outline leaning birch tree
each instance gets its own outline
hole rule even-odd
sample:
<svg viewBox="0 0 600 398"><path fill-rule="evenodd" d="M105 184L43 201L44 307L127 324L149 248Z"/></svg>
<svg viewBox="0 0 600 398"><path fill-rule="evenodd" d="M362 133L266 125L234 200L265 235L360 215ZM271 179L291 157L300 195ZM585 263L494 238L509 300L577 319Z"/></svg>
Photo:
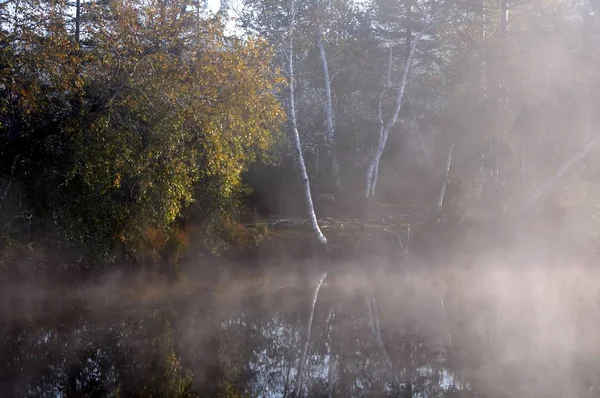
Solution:
<svg viewBox="0 0 600 398"><path fill-rule="evenodd" d="M296 55L294 48L296 25L296 9L294 0L289 0L288 4L275 0L248 0L243 3L246 10L242 16L242 28L249 32L254 32L267 39L277 50L287 78L287 95L285 99L288 122L288 130L301 180L306 209L312 230L319 242L326 245L327 241L319 226L313 203L309 178L302 150L302 146L299 134L296 109L294 60Z"/></svg>
<svg viewBox="0 0 600 398"><path fill-rule="evenodd" d="M326 139L331 165L331 175L336 192L340 190L341 185L340 170L336 152L335 132L332 101L331 79L325 46L325 31L323 20L326 17L322 17L317 21L316 32L316 40L321 66L323 70L324 96L323 108L325 116L326 128ZM327 12L331 5L329 0L316 2L317 7L321 9L319 14L326 16L331 14Z"/></svg>
<svg viewBox="0 0 600 398"><path fill-rule="evenodd" d="M384 119L382 110L383 106L383 100L387 90L387 87L382 90L378 106L379 132L377 146L368 163L366 179L366 189L365 194L366 198L374 196L378 177L379 163L387 142L390 131L396 123L401 109L405 89L414 53L420 39L423 33L421 31L414 40L407 58L405 61L401 78L395 96L395 103L393 111L389 118Z"/></svg>
<svg viewBox="0 0 600 398"><path fill-rule="evenodd" d="M326 136L331 163L331 173L334 183L335 189L339 191L341 184L339 164L337 160L335 139L334 130L333 115L331 89L329 69L325 49L323 37L321 32L318 33L317 43L323 70L324 83L325 89L325 96L324 107L326 119Z"/></svg>
<svg viewBox="0 0 600 398"><path fill-rule="evenodd" d="M393 50L393 43L389 41L389 60L386 83L380 94L377 110L379 124L379 128L377 144L370 157L367 164L367 168L365 190L365 197L368 198L374 196L378 178L379 166L382 154L385 149L390 132L397 122L402 106L406 86L414 56L419 43L428 30L431 26L429 11L423 10L423 27L414 37L410 36L410 46L405 59L401 72L400 78L394 93L394 102L391 114L386 118L383 114L384 102L388 91L392 90Z"/></svg>
<svg viewBox="0 0 600 398"><path fill-rule="evenodd" d="M320 228L316 216L312 198L309 178L307 172L302 150L297 124L295 106L294 83L294 56L293 41L295 18L294 0L290 0L290 17L288 38L287 55L288 91L288 102L287 107L290 133L302 182L304 197L306 203L308 216L310 220L311 227L319 242L323 244L327 244L327 240Z"/></svg>

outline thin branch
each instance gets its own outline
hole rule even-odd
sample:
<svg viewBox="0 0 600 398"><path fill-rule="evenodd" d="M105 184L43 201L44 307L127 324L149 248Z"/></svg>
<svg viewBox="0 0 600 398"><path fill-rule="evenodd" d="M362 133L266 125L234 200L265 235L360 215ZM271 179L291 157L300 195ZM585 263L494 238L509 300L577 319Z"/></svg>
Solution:
<svg viewBox="0 0 600 398"><path fill-rule="evenodd" d="M437 211L440 212L442 208L443 202L445 195L446 189L449 182L449 175L452 159L454 148L455 145L453 144L450 149L447 162L444 181L443 181L437 205Z"/></svg>
<svg viewBox="0 0 600 398"><path fill-rule="evenodd" d="M524 209L528 210L559 181L568 170L576 163L582 160L588 152L600 143L600 139L588 143L579 153L578 153L573 157L567 160L558 170L555 175L532 194L525 203Z"/></svg>

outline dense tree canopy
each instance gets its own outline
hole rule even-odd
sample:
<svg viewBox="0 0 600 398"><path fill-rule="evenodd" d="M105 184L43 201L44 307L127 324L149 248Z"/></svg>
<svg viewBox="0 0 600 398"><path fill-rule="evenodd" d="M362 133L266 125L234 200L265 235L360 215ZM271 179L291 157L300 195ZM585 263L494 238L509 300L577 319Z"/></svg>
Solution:
<svg viewBox="0 0 600 398"><path fill-rule="evenodd" d="M19 225L38 228L37 232L76 246L97 246L103 257L113 255L117 242L132 251L138 248L150 230L169 231L184 209L200 197L205 218L223 209L240 192L242 171L261 153L266 154L276 140L282 114L274 93L279 78L269 63L270 51L259 38L242 40L224 37L222 24L217 20L199 18L187 1L84 3L80 43L75 40L69 21L72 17L67 2L38 3L18 2L18 8L4 14L3 49L2 93L3 181L7 195L18 195L25 222L19 223L15 214L5 207L5 232L16 231Z"/></svg>

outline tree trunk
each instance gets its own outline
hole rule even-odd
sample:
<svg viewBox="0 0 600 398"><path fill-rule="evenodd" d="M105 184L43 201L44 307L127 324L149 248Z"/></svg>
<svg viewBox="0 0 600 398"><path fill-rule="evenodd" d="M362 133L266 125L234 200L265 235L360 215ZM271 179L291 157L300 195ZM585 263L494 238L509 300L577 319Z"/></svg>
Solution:
<svg viewBox="0 0 600 398"><path fill-rule="evenodd" d="M508 33L508 11L509 9L508 4L508 0L500 0L500 9L501 13L500 18L500 33L502 38L506 40Z"/></svg>
<svg viewBox="0 0 600 398"><path fill-rule="evenodd" d="M483 46L482 55L482 61L481 65L482 69L482 86L483 92L484 106L486 104L488 95L487 94L488 89L487 78L487 25L487 12L485 2L487 0L481 0L481 8L482 16L481 14L482 22L482 42Z"/></svg>
<svg viewBox="0 0 600 398"><path fill-rule="evenodd" d="M81 6L81 0L76 0L75 21L75 42L78 43L80 42L80 20L81 12L80 14Z"/></svg>
<svg viewBox="0 0 600 398"><path fill-rule="evenodd" d="M405 54L407 58L409 57L412 46L412 35L413 33L410 24L407 24L406 28L405 37L405 48L406 54ZM409 17L412 13L412 6L413 0L405 0L406 14Z"/></svg>
<svg viewBox="0 0 600 398"><path fill-rule="evenodd" d="M327 244L327 239L323 234L318 224L315 212L311 193L310 184L302 151L297 125L295 107L294 83L293 50L293 45L294 13L294 0L291 0L290 10L291 18L289 30L288 61L288 74L289 82L288 115L290 126L290 132L296 156L296 161L300 171L304 192L308 215L310 220L311 227L319 242L325 245Z"/></svg>
<svg viewBox="0 0 600 398"><path fill-rule="evenodd" d="M445 195L446 189L449 182L449 174L453 153L454 147L454 143L450 149L447 162L444 180L441 189L437 205L437 211L440 212L442 208L443 202Z"/></svg>
<svg viewBox="0 0 600 398"><path fill-rule="evenodd" d="M319 292L322 284L327 276L327 272L324 272L319 281L315 289L312 302L310 314L307 326L307 331L305 343L304 343L299 361L294 395L294 397L298 398L300 395L301 386L302 382L302 376L306 360L306 357L310 340L314 312Z"/></svg>
<svg viewBox="0 0 600 398"><path fill-rule="evenodd" d="M383 117L383 102L386 92L391 86L391 73L393 65L393 46L391 42L389 44L389 56L387 77L385 86L380 95L378 106L379 132L378 146L382 140L385 124ZM369 162L367 169L367 180L365 196L367 198L373 195L374 191L372 181L373 178L377 178L378 172L378 165L373 157Z"/></svg>
<svg viewBox="0 0 600 398"><path fill-rule="evenodd" d="M383 359L390 373L390 375L399 387L401 385L399 380L397 376L394 371L392 363L388 353L385 347L381 334L379 319L378 313L374 298L370 300L365 298L368 306L369 322L371 329Z"/></svg>
<svg viewBox="0 0 600 398"><path fill-rule="evenodd" d="M453 349L453 343L450 329L449 322L445 305L442 297L440 295L440 303L441 307L444 326L446 329L449 347L451 349Z"/></svg>
<svg viewBox="0 0 600 398"><path fill-rule="evenodd" d="M392 129L396 122L400 111L410 68L416 47L424 32L421 32L413 41L411 48L405 62L401 79L397 91L395 105L392 115L386 122L383 121L382 114L382 104L383 96L387 88L382 93L380 97L379 109L380 119L380 131L378 144L372 158L369 162L367 170L365 196L368 198L374 196L378 177L379 162L386 145L390 130Z"/></svg>
<svg viewBox="0 0 600 398"><path fill-rule="evenodd" d="M328 365L328 385L327 383L328 398L332 398L334 394L334 379L336 363L335 356L332 345L333 328L333 324L335 316L335 308L332 308L329 315L328 320L328 340L326 343L328 358L329 358Z"/></svg>
<svg viewBox="0 0 600 398"><path fill-rule="evenodd" d="M320 31L319 33L317 41L324 74L325 96L325 102L324 107L326 119L327 131L326 137L327 137L328 148L331 162L331 175L333 179L335 189L337 194L341 186L339 164L337 159L334 130L332 102L330 80L328 65L322 37Z"/></svg>
<svg viewBox="0 0 600 398"><path fill-rule="evenodd" d="M288 363L284 384L283 397L287 397L289 388L290 375L291 369L293 366L293 357L296 356L292 354L295 349L295 344L294 329L292 328L290 332L289 340L290 342L290 346L287 357Z"/></svg>
<svg viewBox="0 0 600 398"><path fill-rule="evenodd" d="M327 393L328 398L332 398L334 394L334 382L333 378L335 373L335 364L336 364L334 355L328 342L327 344L327 348L329 357L328 370L328 384L327 388L328 394Z"/></svg>

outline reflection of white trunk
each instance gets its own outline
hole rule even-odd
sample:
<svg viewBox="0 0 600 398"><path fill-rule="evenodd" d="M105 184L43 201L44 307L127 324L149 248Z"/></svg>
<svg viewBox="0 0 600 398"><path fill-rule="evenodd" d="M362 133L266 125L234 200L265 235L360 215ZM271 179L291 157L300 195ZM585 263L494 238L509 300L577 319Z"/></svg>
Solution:
<svg viewBox="0 0 600 398"><path fill-rule="evenodd" d="M291 328L290 333L289 339L290 343L290 346L288 354L288 364L285 379L284 386L283 397L287 397L289 388L290 374L292 366L293 366L292 362L292 354L295 350L295 344L296 340L295 336L295 332L293 328Z"/></svg>
<svg viewBox="0 0 600 398"><path fill-rule="evenodd" d="M398 87L394 109L390 118L384 123L382 113L382 103L384 95L387 90L387 85L384 89L380 97L379 108L380 128L378 144L374 153L368 164L367 170L365 195L367 198L374 196L378 175L379 163L387 142L388 136L390 131L396 123L401 107L410 68L416 47L424 32L421 32L413 42L404 65L402 76ZM391 52L390 59L391 61Z"/></svg>
<svg viewBox="0 0 600 398"><path fill-rule="evenodd" d="M401 386L399 380L393 369L392 363L388 353L385 347L381 334L378 312L374 298L370 300L365 298L367 303L369 318L369 322L371 329L381 353L385 363L389 370L389 371L397 385L397 386Z"/></svg>
<svg viewBox="0 0 600 398"><path fill-rule="evenodd" d="M333 377L334 373L335 363L333 359L332 350L329 342L327 341L325 344L327 352L327 356L328 360L327 365L327 394L328 398L331 398L333 395Z"/></svg>
<svg viewBox="0 0 600 398"><path fill-rule="evenodd" d="M323 40L321 34L318 35L318 46L324 74L325 92L325 105L324 103L327 128L327 134L326 134L331 164L331 172L336 190L339 189L341 184L340 179L340 174L339 165L337 160L334 130L331 92L330 79L327 60Z"/></svg>
<svg viewBox="0 0 600 398"><path fill-rule="evenodd" d="M447 186L449 182L449 174L452 158L454 148L454 144L450 147L450 151L448 157L444 181L443 181L438 201L437 206L437 212L441 211L446 190Z"/></svg>
<svg viewBox="0 0 600 398"><path fill-rule="evenodd" d="M334 389L334 377L336 370L336 362L335 355L331 347L333 330L333 323L335 316L335 310L336 309L332 308L329 315L328 320L328 340L326 344L328 358L328 388L327 386L328 394L328 398L332 398Z"/></svg>
<svg viewBox="0 0 600 398"><path fill-rule="evenodd" d="M552 188L573 165L583 159L589 151L600 143L600 140L596 140L591 142L584 148L578 153L573 157L566 161L559 169L553 177L534 192L528 199L525 204L524 208L527 209L531 208L538 200Z"/></svg>
<svg viewBox="0 0 600 398"><path fill-rule="evenodd" d="M440 301L442 312L442 313L444 324L447 330L447 334L449 347L451 349L453 348L453 344L449 326L447 312L444 303L443 298L440 297Z"/></svg>
<svg viewBox="0 0 600 398"><path fill-rule="evenodd" d="M307 333L306 338L301 354L299 363L294 394L294 397L298 398L300 394L301 387L302 381L302 376L306 359L306 357L310 340L314 312L319 292L322 284L327 276L327 272L324 272L319 281L315 289L312 302L310 314L307 326Z"/></svg>
<svg viewBox="0 0 600 398"><path fill-rule="evenodd" d="M525 149L523 146L521 153L521 184L523 188L525 185Z"/></svg>
<svg viewBox="0 0 600 398"><path fill-rule="evenodd" d="M404 256L403 263L407 263L408 261L409 250L409 246L411 238L411 227L410 223L407 227L407 235L404 253Z"/></svg>
<svg viewBox="0 0 600 398"><path fill-rule="evenodd" d="M319 241L323 244L327 244L327 241L318 224L314 209L311 193L309 180L302 152L300 140L297 125L295 107L294 84L293 51L293 42L294 14L294 0L291 0L290 12L291 16L289 31L288 60L289 91L288 106L288 116L290 124L290 132L296 156L296 161L300 170L303 186L308 215L311 223L312 228Z"/></svg>
<svg viewBox="0 0 600 398"><path fill-rule="evenodd" d="M485 154L481 155L479 178L479 183L476 195L476 198L479 199L482 195L484 189L485 183L486 175L484 167L485 158Z"/></svg>

